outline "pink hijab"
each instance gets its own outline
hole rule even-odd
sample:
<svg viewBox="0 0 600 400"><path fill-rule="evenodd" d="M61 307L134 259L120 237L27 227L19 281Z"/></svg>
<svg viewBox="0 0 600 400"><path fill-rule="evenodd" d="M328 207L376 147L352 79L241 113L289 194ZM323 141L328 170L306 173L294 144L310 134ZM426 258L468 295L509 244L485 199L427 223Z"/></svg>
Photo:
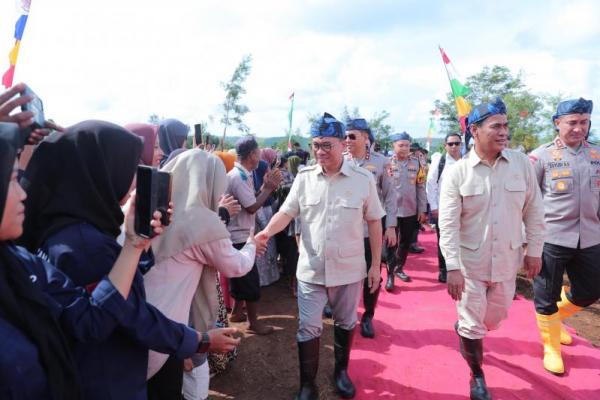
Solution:
<svg viewBox="0 0 600 400"><path fill-rule="evenodd" d="M271 148L263 148L265 149L261 149L261 159L267 162L270 169L272 167L275 162L277 158L277 151Z"/></svg>
<svg viewBox="0 0 600 400"><path fill-rule="evenodd" d="M158 132L158 126L150 124L144 123L131 123L124 126L124 128L128 130L138 136L143 138L144 145L143 150L141 157L141 161L144 165L151 166L153 161L155 144Z"/></svg>

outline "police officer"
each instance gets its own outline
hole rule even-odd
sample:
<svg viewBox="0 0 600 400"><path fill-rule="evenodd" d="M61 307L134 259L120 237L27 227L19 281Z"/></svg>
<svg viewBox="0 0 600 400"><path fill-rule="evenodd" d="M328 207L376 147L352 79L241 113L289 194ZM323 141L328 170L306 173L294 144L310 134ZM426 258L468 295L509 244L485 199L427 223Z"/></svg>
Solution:
<svg viewBox="0 0 600 400"><path fill-rule="evenodd" d="M382 226L384 230L384 239L388 246L396 246L396 235L395 231L396 221L397 194L393 186L393 181L389 173L389 160L381 154L371 151L371 147L375 142L375 138L365 119L360 118L349 120L346 125L346 141L347 153L345 157L348 161L371 172L375 180L379 197L387 216L382 219ZM363 287L363 301L365 309L361 319L361 336L373 339L375 335L372 322L379 294L380 287L372 294L365 280ZM367 223L364 224L365 259L367 266L367 272L371 265L371 258Z"/></svg>
<svg viewBox="0 0 600 400"><path fill-rule="evenodd" d="M410 152L412 156L416 157L419 161L420 165L420 169L421 179L427 176L429 167L427 161L428 150L424 148L417 142L413 142L410 146ZM420 247L418 244L418 235L420 231L424 230L421 223L417 223L413 232L413 237L410 244L409 249L409 253L419 254L425 252L424 248Z"/></svg>
<svg viewBox="0 0 600 400"><path fill-rule="evenodd" d="M286 227L293 218L299 217L301 231L297 272L298 288L299 327L297 335L299 353L301 386L297 399L318 399L318 392L315 383L319 357L319 339L322 332L322 311L328 300L333 309L335 366L334 379L336 388L342 398L352 398L355 394L355 388L347 373L348 364L354 329L357 322L357 309L364 279L367 275L370 292L374 294L380 283L380 262L382 239L381 220L385 214L381 206L373 174L343 159L345 125L326 113L311 125L312 147L318 164L306 167L298 173L286 200L264 230L257 235L257 241L264 241ZM367 273L363 235L363 221L367 221L370 252L372 256L371 267Z"/></svg>
<svg viewBox="0 0 600 400"><path fill-rule="evenodd" d="M558 375L565 371L560 348L561 344L570 344L573 340L561 326L561 321L596 301L600 296L600 271L598 267L600 258L600 147L585 140L590 128L590 118L593 106L592 100L579 99L560 102L553 119L558 135L552 142L541 146L530 155L543 196L547 234L543 252L541 274L534 279L534 298L538 325L544 347L544 368ZM561 288L565 270L568 274L571 286L569 291Z"/></svg>
<svg viewBox="0 0 600 400"><path fill-rule="evenodd" d="M391 172L393 176L398 200L396 213L397 219L397 248L389 251L388 256L388 271L385 289L391 291L394 287L394 272L403 282L410 282L410 278L403 270L414 234L414 230L417 229L419 223L424 223L426 219L427 202L425 186L426 174L416 157L410 155L410 148L411 138L406 131L392 136L393 148L395 153L391 160Z"/></svg>

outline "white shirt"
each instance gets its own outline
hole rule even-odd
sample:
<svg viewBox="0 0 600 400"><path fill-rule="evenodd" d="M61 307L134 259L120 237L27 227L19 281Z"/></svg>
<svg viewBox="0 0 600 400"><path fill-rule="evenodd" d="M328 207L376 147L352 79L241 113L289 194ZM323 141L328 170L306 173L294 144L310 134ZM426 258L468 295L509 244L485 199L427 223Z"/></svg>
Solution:
<svg viewBox="0 0 600 400"><path fill-rule="evenodd" d="M431 210L438 210L439 206L440 190L443 178L447 173L449 167L457 162L450 154L435 153L432 156L431 164L428 173L426 184L427 199L430 206ZM446 159L444 168L438 182L438 170L442 155Z"/></svg>

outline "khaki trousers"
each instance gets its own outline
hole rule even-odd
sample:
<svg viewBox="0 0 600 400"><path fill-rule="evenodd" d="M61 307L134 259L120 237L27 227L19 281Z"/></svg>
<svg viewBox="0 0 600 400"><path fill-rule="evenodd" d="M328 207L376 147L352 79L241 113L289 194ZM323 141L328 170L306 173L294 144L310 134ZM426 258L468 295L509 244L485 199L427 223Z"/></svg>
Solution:
<svg viewBox="0 0 600 400"><path fill-rule="evenodd" d="M501 282L489 282L476 280L465 278L465 291L462 295L462 299L456 303L458 316L458 333L465 338L474 339L481 339L486 335L487 331L497 329L502 321L507 317L509 307L512 303L516 287L516 277L509 280Z"/></svg>

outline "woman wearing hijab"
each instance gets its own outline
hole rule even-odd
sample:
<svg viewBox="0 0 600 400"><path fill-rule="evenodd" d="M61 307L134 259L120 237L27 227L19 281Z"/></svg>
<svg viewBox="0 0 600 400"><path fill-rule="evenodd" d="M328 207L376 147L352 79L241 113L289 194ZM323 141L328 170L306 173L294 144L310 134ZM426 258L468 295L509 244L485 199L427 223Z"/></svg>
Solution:
<svg viewBox="0 0 600 400"><path fill-rule="evenodd" d="M83 398L76 363L70 348L71 341L86 342L101 341L111 333L120 322L129 318L129 309L126 301L142 249L151 242L138 237L132 230L134 208L127 216L127 237L123 248L116 263L89 294L84 289L75 287L65 275L49 263L16 246L13 241L19 238L23 230L25 192L18 183L16 158L20 143L19 133L0 132L0 246L0 338L0 398L28 400L38 399L67 400ZM162 232L158 218L152 223L158 235Z"/></svg>
<svg viewBox="0 0 600 400"><path fill-rule="evenodd" d="M262 149L261 150L261 159L267 162L269 168L273 168L277 160L278 155L276 150L275 150L271 148L264 148Z"/></svg>
<svg viewBox="0 0 600 400"><path fill-rule="evenodd" d="M31 249L36 249L78 285L92 290L109 271L121 250L115 239L119 233L123 218L121 207L133 186L136 167L142 151L141 139L115 124L98 121L85 121L70 128L64 133L42 142L33 155L24 176L27 193L25 228L23 242ZM149 348L184 358L192 355L198 350L207 351L206 337L182 324L171 321L146 301L141 270L150 266L153 260L145 260L134 272L131 290L126 298L128 317L100 343L75 343L74 350L78 369L81 377L83 393L86 399L101 399L146 400L146 373Z"/></svg>
<svg viewBox="0 0 600 400"><path fill-rule="evenodd" d="M297 175L300 166L302 162L302 160L299 156L295 155L293 155L288 158L288 169L294 177Z"/></svg>
<svg viewBox="0 0 600 400"><path fill-rule="evenodd" d="M252 234L244 247L238 251L233 247L229 233L216 212L220 200L227 186L225 168L219 159L200 149L193 149L185 152L169 163L162 170L172 173L173 202L180 205L175 211L174 222L165 229L165 233L154 245L156 264L144 277L148 301L173 320L184 323L190 322L190 309L192 326L201 331L214 327L217 319L218 305L218 297L216 285L217 271L228 277L240 277L249 272L253 267L256 250L256 244ZM167 359L167 355L150 352L149 376L153 376L163 365ZM176 365L180 379L183 372L183 362ZM165 392L165 382L155 389ZM174 390L172 396L182 392L180 384L178 390ZM165 395L161 398L174 398ZM206 361L206 356L200 363Z"/></svg>
<svg viewBox="0 0 600 400"><path fill-rule="evenodd" d="M159 144L158 135L158 126L153 124L139 123L129 123L123 127L143 139L143 149L141 157L141 164L148 166L158 167L163 156L161 148Z"/></svg>
<svg viewBox="0 0 600 400"><path fill-rule="evenodd" d="M277 263L277 251L274 237L270 238L267 243L267 247L266 252L256 258L256 263L260 282L260 286L267 286L279 280L280 276L279 269ZM273 203L273 198L271 195L261 208L256 214L256 229L260 231L266 226L272 217L273 212L271 207ZM265 176L270 169L267 161L261 159L257 168L252 172L255 191L258 193L263 185Z"/></svg>
<svg viewBox="0 0 600 400"><path fill-rule="evenodd" d="M176 119L165 119L159 123L158 130L159 145L163 153L160 163L161 167L165 165L170 156L173 151L183 148L186 144L188 133L190 128L182 122Z"/></svg>

